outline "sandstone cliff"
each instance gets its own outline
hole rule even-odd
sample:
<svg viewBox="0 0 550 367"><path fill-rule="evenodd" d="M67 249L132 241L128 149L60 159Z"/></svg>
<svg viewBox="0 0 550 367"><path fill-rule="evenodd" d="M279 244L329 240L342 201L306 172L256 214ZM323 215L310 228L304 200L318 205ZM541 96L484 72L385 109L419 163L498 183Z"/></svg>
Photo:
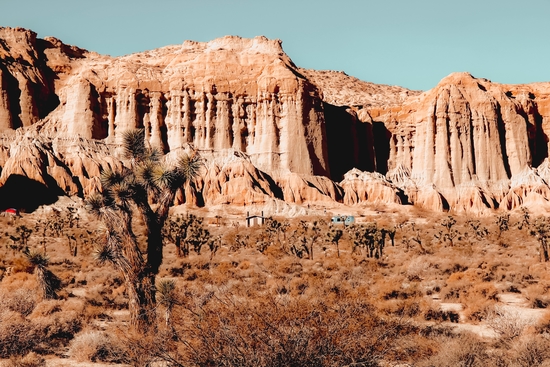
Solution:
<svg viewBox="0 0 550 367"><path fill-rule="evenodd" d="M521 205L524 197L531 191L539 192L544 201L549 198L539 186L547 183L537 175L535 168L547 157L548 94L550 90L550 84L526 85L502 85L483 79L477 79L466 73L455 73L442 80L435 88L407 101L401 106L384 109L371 109L370 114L372 119L383 123L390 132L388 165L389 175L398 167L404 167L410 171L410 178L419 187L434 186L435 190L445 198L449 207L455 210L467 210L481 211L485 209L503 207L511 209ZM512 201L509 196L514 191L520 196Z"/></svg>
<svg viewBox="0 0 550 367"><path fill-rule="evenodd" d="M159 147L171 157L184 150L197 150L208 162L201 180L181 190L177 203L246 205L276 200L299 204L315 202L406 204L410 203L430 209L483 213L549 201L548 132L550 125L550 82L525 85L501 85L463 73L452 74L425 93L360 81L341 72L302 70L283 51L280 41L258 37L251 39L230 36L204 43L187 41L182 44L115 58L67 45L52 37L40 39L30 30L0 27L0 186L13 174L23 175L66 194L83 196L100 188L98 177L100 170L124 165L117 152L121 132L134 128L145 128L149 145Z"/></svg>

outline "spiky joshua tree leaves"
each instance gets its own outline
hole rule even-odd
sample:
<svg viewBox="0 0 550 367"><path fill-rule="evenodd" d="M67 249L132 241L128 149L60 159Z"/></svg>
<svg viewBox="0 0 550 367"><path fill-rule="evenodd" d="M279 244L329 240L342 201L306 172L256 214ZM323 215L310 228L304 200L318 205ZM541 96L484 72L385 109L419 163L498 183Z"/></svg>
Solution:
<svg viewBox="0 0 550 367"><path fill-rule="evenodd" d="M40 252L26 248L23 252L29 263L34 268L34 272L37 278L38 283L41 290L43 299L56 299L57 297L56 291L59 287L61 283L58 277L48 269L49 259L46 255Z"/></svg>
<svg viewBox="0 0 550 367"><path fill-rule="evenodd" d="M157 285L158 299L158 304L164 307L165 311L165 325L167 328L171 328L171 320L172 310L175 305L179 303L176 294L176 284L174 280L169 279L165 279L160 281Z"/></svg>
<svg viewBox="0 0 550 367"><path fill-rule="evenodd" d="M129 300L130 322L137 331L144 332L155 322L156 291L155 282L163 257L163 242L162 229L167 219L169 210L178 189L198 176L203 163L198 155L181 155L173 165L166 164L158 150L148 148L145 144L145 130L130 130L123 135L123 145L125 156L129 161L129 166L119 172L105 171L101 174L102 193L92 196L88 200L88 208L105 224L104 241L95 253L97 260L111 263L120 271L124 278ZM146 239L146 246L140 246L135 231L136 223L134 219L136 212L140 214L145 225Z"/></svg>

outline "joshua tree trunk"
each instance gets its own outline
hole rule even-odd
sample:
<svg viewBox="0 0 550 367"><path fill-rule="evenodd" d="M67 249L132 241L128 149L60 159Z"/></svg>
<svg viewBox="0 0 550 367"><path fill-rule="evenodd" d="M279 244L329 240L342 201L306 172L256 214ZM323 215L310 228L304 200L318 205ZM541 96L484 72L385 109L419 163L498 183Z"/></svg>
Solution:
<svg viewBox="0 0 550 367"><path fill-rule="evenodd" d="M154 274L147 276L142 276L135 281L127 281L126 284L129 302L130 321L130 325L137 330L144 332L148 331L152 327L154 327L155 313L155 303L154 299L155 295L154 289Z"/></svg>
<svg viewBox="0 0 550 367"><path fill-rule="evenodd" d="M546 238L542 237L539 240L541 247L540 256L541 254L540 259L542 261L547 262L550 260L549 257L548 248L546 240Z"/></svg>
<svg viewBox="0 0 550 367"><path fill-rule="evenodd" d="M35 273L37 277L40 289L41 289L43 298L46 299L57 299L57 295L55 291L54 280L55 282L55 276L49 270L45 268L40 266L35 266Z"/></svg>

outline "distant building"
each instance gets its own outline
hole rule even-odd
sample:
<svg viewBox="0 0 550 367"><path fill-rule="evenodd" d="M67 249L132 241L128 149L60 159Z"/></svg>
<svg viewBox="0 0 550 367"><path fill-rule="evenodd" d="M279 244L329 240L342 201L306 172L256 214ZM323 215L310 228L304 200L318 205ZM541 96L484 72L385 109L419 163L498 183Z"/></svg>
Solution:
<svg viewBox="0 0 550 367"><path fill-rule="evenodd" d="M253 215L251 216L248 211L247 213L246 222L247 227L256 226L256 225L260 226L264 224L266 218L264 216L262 210L261 215Z"/></svg>
<svg viewBox="0 0 550 367"><path fill-rule="evenodd" d="M331 223L336 224L342 224L345 226L351 225L351 224L355 223L355 217L351 215L335 215L337 216L333 216L331 220Z"/></svg>

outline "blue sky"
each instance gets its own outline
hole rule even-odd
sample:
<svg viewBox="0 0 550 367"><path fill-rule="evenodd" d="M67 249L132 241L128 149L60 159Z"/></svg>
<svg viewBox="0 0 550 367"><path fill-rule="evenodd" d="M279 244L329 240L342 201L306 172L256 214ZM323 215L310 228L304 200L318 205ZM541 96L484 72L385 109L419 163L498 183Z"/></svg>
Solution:
<svg viewBox="0 0 550 367"><path fill-rule="evenodd" d="M298 66L314 69L343 71L366 81L423 90L431 89L445 76L456 71L467 71L476 76L503 83L525 83L550 80L550 0L463 0L459 1L441 0L269 0L92 0L0 0L0 26L19 26L32 29L41 37L54 36L67 43L101 53L116 56L179 43L185 40L206 41L226 35L249 37L260 35L283 40L283 48Z"/></svg>

